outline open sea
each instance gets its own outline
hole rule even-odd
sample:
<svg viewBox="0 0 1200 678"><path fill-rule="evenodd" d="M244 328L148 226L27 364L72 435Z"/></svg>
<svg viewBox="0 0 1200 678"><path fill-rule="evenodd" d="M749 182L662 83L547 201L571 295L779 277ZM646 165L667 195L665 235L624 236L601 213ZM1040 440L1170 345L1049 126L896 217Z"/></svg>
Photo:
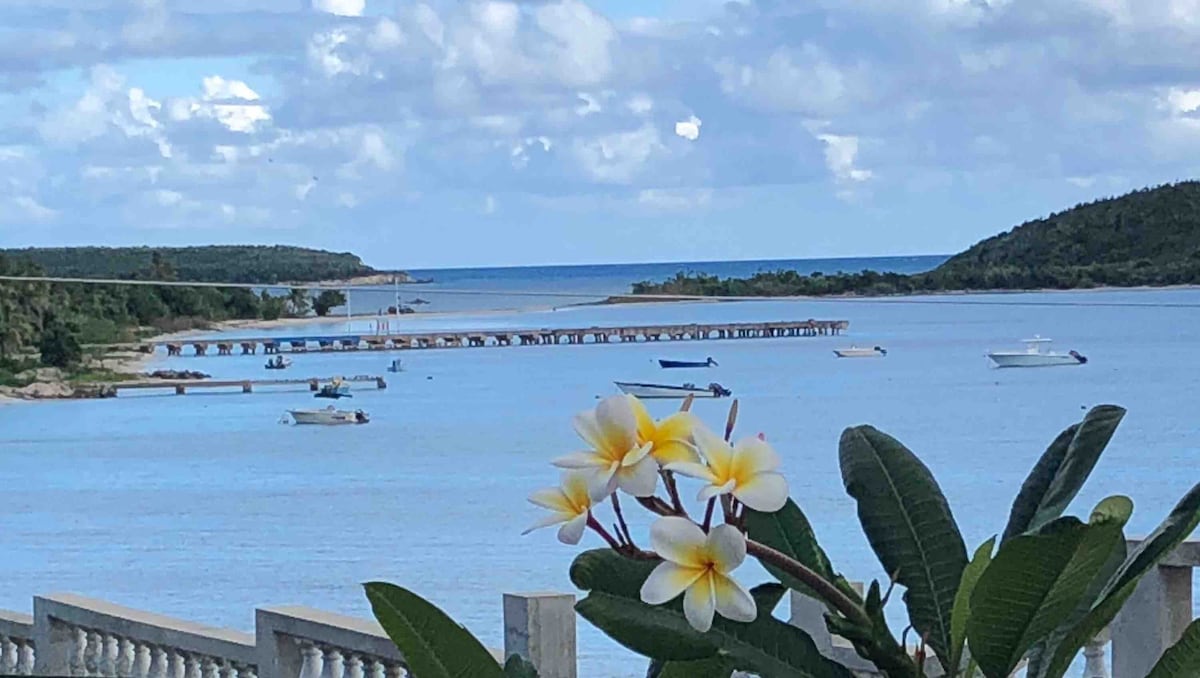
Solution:
<svg viewBox="0 0 1200 678"><path fill-rule="evenodd" d="M672 276L679 265L417 272L437 282L401 290L433 301L426 309L454 314L391 318L392 329L533 327L822 318L850 320L850 333L837 337L298 355L288 377L382 374L392 357L401 357L407 371L388 375L388 390L357 390L349 405L371 412L371 425L345 428L299 427L278 424L285 409L327 404L302 391L122 396L116 400L0 405L0 485L4 490L1 607L28 612L33 594L68 591L195 621L252 631L255 606L297 604L369 617L359 582L384 578L418 591L459 619L491 646L501 646L501 592L572 589L566 570L578 549L558 544L552 528L523 537L519 533L540 515L525 495L558 479L549 459L581 448L569 422L573 414L616 392L613 380L722 383L740 400L739 434L765 434L782 456L790 487L837 567L853 580L885 577L863 536L837 470L837 439L846 426L869 422L911 446L927 463L946 492L970 549L1000 530L1027 470L1057 433L1097 403L1123 404L1130 412L1073 510L1080 515L1109 493L1128 493L1137 504L1129 535L1148 533L1198 477L1196 389L1200 381L1200 289L1059 292L855 300L805 300L572 307L512 293L521 291L606 296L645 276ZM1037 334L1055 339L1058 350L1076 349L1091 360L1085 366L1023 370L992 369L983 354ZM646 663L579 620L581 677L642 677ZM153 367L199 369L221 378L265 378L262 356L158 359ZM813 270L887 268L879 259L842 262L762 262L690 266L725 276L794 265ZM714 356L720 367L689 374L659 370L657 358L698 359ZM887 347L885 359L838 360L831 349L852 344ZM301 333L370 331L372 320L330 319ZM698 401L693 409L714 428L722 426L729 401ZM898 270L920 270L941 259L888 259ZM499 296L437 294L439 288L502 291ZM767 578L755 565L737 572L748 586ZM635 536L645 540L647 517L633 513ZM678 403L653 402L652 413L667 415ZM266 334L242 329L229 337Z"/></svg>

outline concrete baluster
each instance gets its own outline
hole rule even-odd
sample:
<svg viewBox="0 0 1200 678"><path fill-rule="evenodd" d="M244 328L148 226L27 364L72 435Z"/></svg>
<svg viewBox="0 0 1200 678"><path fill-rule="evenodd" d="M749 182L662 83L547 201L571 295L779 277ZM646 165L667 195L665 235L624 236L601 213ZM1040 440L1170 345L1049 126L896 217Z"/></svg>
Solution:
<svg viewBox="0 0 1200 678"><path fill-rule="evenodd" d="M68 630L71 645L68 651L67 664L69 674L73 676L82 676L86 675L86 653L88 642L88 637L86 632L81 628L76 627Z"/></svg>
<svg viewBox="0 0 1200 678"><path fill-rule="evenodd" d="M170 670L170 658L166 650L162 647L154 646L151 651L151 660L148 672L147 678L168 678Z"/></svg>
<svg viewBox="0 0 1200 678"><path fill-rule="evenodd" d="M185 653L185 678L204 678L201 666L200 658L190 653Z"/></svg>
<svg viewBox="0 0 1200 678"><path fill-rule="evenodd" d="M257 678L255 670L252 666L242 665L237 665L238 669L238 678Z"/></svg>
<svg viewBox="0 0 1200 678"><path fill-rule="evenodd" d="M144 643L138 642L134 651L134 656L131 669L134 678L149 678L150 667L151 663L151 650L149 646Z"/></svg>
<svg viewBox="0 0 1200 678"><path fill-rule="evenodd" d="M1082 678L1109 678L1105 649L1108 642L1108 635L1106 630L1087 643L1084 648L1083 652L1085 660L1085 666Z"/></svg>
<svg viewBox="0 0 1200 678"><path fill-rule="evenodd" d="M574 607L575 598L572 594L529 593L525 594L503 594L504 643L504 656L516 654L533 664L541 678L577 678L576 645L576 617Z"/></svg>
<svg viewBox="0 0 1200 678"><path fill-rule="evenodd" d="M351 654L347 663L346 666L345 678L365 678L362 659L356 654Z"/></svg>
<svg viewBox="0 0 1200 678"><path fill-rule="evenodd" d="M135 660L135 647L133 641L127 638L121 637L118 642L118 647L116 659L116 673L119 678L131 678L133 671L133 664Z"/></svg>
<svg viewBox="0 0 1200 678"><path fill-rule="evenodd" d="M344 668L343 657L337 648L329 648L324 650L322 678L343 678L343 672Z"/></svg>
<svg viewBox="0 0 1200 678"><path fill-rule="evenodd" d="M168 674L168 678L187 678L187 663L183 654L173 649L170 652L170 661Z"/></svg>
<svg viewBox="0 0 1200 678"><path fill-rule="evenodd" d="M323 662L321 650L314 645L308 643L304 643L301 648L302 663L299 678L320 678L323 674Z"/></svg>
<svg viewBox="0 0 1200 678"><path fill-rule="evenodd" d="M102 675L106 678L115 678L117 675L117 664L119 659L120 645L120 640L115 636L104 633L101 658L99 667Z"/></svg>
<svg viewBox="0 0 1200 678"><path fill-rule="evenodd" d="M7 636L0 636L0 673L7 674L11 674L16 673L17 665L19 660L17 644L12 639Z"/></svg>
<svg viewBox="0 0 1200 678"><path fill-rule="evenodd" d="M22 640L18 642L19 648L19 657L17 673L21 675L32 675L34 671L36 654L32 641Z"/></svg>
<svg viewBox="0 0 1200 678"><path fill-rule="evenodd" d="M219 666L216 660L212 657L204 657L202 660L202 678L220 678L219 671Z"/></svg>
<svg viewBox="0 0 1200 678"><path fill-rule="evenodd" d="M386 668L384 663L378 660L372 660L370 665L368 668L368 678L387 678L386 673Z"/></svg>
<svg viewBox="0 0 1200 678"><path fill-rule="evenodd" d="M220 665L218 672L219 678L238 678L238 670L237 665L226 660L223 660Z"/></svg>
<svg viewBox="0 0 1200 678"><path fill-rule="evenodd" d="M102 639L99 633L90 630L87 634L87 639L85 649L85 675L90 676L98 676L102 675L100 669L100 659L103 649Z"/></svg>
<svg viewBox="0 0 1200 678"><path fill-rule="evenodd" d="M386 678L409 678L409 674L406 668L402 665L397 663L387 665Z"/></svg>

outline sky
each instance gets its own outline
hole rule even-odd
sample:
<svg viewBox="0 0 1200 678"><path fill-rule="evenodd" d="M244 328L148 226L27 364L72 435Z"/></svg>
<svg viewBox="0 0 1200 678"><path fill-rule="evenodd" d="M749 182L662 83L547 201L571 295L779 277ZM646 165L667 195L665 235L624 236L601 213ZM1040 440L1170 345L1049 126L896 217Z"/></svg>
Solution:
<svg viewBox="0 0 1200 678"><path fill-rule="evenodd" d="M952 253L994 233L1078 203L1197 175L1200 144L1200 0L388 0L0 0L0 247L76 245L292 244L355 252L375 267L407 268Z"/></svg>

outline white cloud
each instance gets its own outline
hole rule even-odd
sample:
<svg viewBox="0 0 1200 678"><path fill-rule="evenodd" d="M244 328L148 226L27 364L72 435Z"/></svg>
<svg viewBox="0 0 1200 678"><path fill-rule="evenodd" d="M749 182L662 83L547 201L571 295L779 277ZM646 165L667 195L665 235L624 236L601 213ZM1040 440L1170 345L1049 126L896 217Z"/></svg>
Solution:
<svg viewBox="0 0 1200 678"><path fill-rule="evenodd" d="M30 196L22 195L0 200L0 223L21 224L31 222L48 222L58 217L59 211L46 207Z"/></svg>
<svg viewBox="0 0 1200 678"><path fill-rule="evenodd" d="M868 181L874 176L872 171L859 168L856 164L859 148L859 139L855 136L827 134L821 134L817 136L825 145L824 154L827 167L834 177L836 182L842 186L838 193L839 198L848 199L853 196L853 185Z"/></svg>
<svg viewBox="0 0 1200 678"><path fill-rule="evenodd" d="M317 10L337 15L355 17L362 16L365 9L366 4L365 0L312 0L312 7Z"/></svg>
<svg viewBox="0 0 1200 678"><path fill-rule="evenodd" d="M654 107L653 99L646 94L638 93L629 98L626 104L627 109L635 115L644 115L652 111Z"/></svg>
<svg viewBox="0 0 1200 678"><path fill-rule="evenodd" d="M573 150L575 157L586 175L595 181L607 184L629 184L639 174L655 152L663 148L658 131L652 125L645 125L635 130L615 133L587 139L576 139Z"/></svg>
<svg viewBox="0 0 1200 678"><path fill-rule="evenodd" d="M676 135L690 141L696 141L700 135L701 119L692 114L687 120L679 121L675 123L674 130Z"/></svg>
<svg viewBox="0 0 1200 678"><path fill-rule="evenodd" d="M481 212L485 215L492 215L498 210L498 204L494 196L489 194L485 197Z"/></svg>
<svg viewBox="0 0 1200 678"><path fill-rule="evenodd" d="M636 202L647 208L659 211L687 211L708 206L712 199L712 191L708 189L669 189L652 188L639 190Z"/></svg>
<svg viewBox="0 0 1200 678"><path fill-rule="evenodd" d="M405 44L407 38L398 23L387 17L382 17L376 24L374 28L367 38L367 44L372 50L383 51L395 49Z"/></svg>

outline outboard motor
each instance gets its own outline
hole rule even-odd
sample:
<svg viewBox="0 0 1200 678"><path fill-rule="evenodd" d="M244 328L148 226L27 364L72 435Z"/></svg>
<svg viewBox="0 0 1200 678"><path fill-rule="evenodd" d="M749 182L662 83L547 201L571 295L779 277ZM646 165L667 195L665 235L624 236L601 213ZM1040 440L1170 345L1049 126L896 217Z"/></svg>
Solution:
<svg viewBox="0 0 1200 678"><path fill-rule="evenodd" d="M1074 358L1081 364L1086 364L1088 360L1086 357L1080 354L1076 350L1072 350L1067 353Z"/></svg>
<svg viewBox="0 0 1200 678"><path fill-rule="evenodd" d="M879 346L874 346L874 350L878 352L883 356L887 356L887 350Z"/></svg>
<svg viewBox="0 0 1200 678"><path fill-rule="evenodd" d="M722 397L731 395L731 391L725 388L719 384L715 382L709 384L709 390L712 391L715 396Z"/></svg>

